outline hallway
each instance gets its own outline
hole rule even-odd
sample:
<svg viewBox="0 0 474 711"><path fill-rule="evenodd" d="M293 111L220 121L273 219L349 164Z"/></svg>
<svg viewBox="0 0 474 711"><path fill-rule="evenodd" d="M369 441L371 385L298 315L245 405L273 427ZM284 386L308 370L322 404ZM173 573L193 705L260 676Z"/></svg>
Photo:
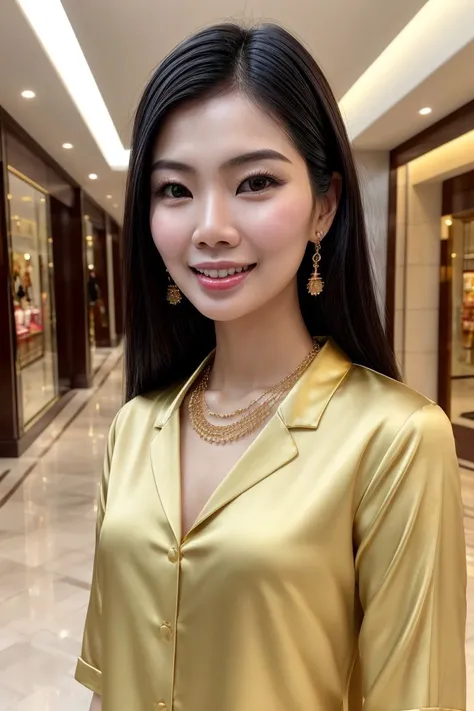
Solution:
<svg viewBox="0 0 474 711"><path fill-rule="evenodd" d="M94 541L97 487L108 428L122 401L121 385L122 365L120 350L112 351L99 370L92 390L79 392L21 460L0 460L0 711L88 711L90 694L72 679L79 650L89 591ZM472 470L462 469L463 492L465 504L469 575L468 660L469 695L468 710L474 711L474 465Z"/></svg>

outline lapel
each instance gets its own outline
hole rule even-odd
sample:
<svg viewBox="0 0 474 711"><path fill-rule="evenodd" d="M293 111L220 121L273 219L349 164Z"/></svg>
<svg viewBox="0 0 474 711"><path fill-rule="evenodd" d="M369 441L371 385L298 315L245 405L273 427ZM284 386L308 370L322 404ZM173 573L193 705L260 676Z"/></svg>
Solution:
<svg viewBox="0 0 474 711"><path fill-rule="evenodd" d="M213 493L185 538L207 519L243 493L297 457L298 449L291 432L292 429L316 429L327 406L350 370L352 363L332 341L327 341L316 359L293 389L281 404L278 410ZM181 544L181 484L180 461L180 419L179 408L192 384L207 363L207 358L180 390L176 389L161 401L154 427L159 430L151 443L151 461L156 484L162 505L177 542Z"/></svg>
<svg viewBox="0 0 474 711"><path fill-rule="evenodd" d="M178 544L181 540L181 485L180 462L180 417L178 408L170 417L160 431L156 433L151 445L151 463L156 486L164 512Z"/></svg>
<svg viewBox="0 0 474 711"><path fill-rule="evenodd" d="M186 537L190 535L196 527L200 525L207 519L243 493L297 457L298 449L291 434L278 414L274 415L215 490L199 515Z"/></svg>
<svg viewBox="0 0 474 711"><path fill-rule="evenodd" d="M212 352L197 369L183 386L172 388L159 396L157 403L157 414L154 427L157 431L151 443L151 464L157 490L166 516L178 544L181 542L182 535L181 526L181 480L180 463L181 459L180 446L180 407L188 391L211 357Z"/></svg>

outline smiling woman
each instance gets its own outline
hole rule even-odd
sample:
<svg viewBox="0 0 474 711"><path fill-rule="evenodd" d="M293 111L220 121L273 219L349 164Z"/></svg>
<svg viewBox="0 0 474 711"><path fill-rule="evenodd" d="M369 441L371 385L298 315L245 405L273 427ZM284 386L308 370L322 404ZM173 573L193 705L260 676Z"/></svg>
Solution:
<svg viewBox="0 0 474 711"><path fill-rule="evenodd" d="M83 647L75 677L95 692L94 708L110 711L176 710L183 711L361 711L401 710L465 709L465 556L459 476L450 423L438 407L399 382L397 367L377 313L359 188L349 143L334 97L316 63L290 34L273 25L245 29L226 23L202 31L174 49L157 70L141 99L135 122L125 211L126 365L127 402L111 426L101 485L94 573Z"/></svg>

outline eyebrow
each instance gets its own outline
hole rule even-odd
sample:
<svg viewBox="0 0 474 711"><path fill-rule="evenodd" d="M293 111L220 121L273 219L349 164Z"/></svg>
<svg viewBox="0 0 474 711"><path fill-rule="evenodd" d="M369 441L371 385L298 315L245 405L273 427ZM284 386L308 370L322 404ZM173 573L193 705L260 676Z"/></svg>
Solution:
<svg viewBox="0 0 474 711"><path fill-rule="evenodd" d="M239 167L254 162L265 160L270 160L286 162L291 164L291 161L284 155L272 149L262 149L250 152L231 158L224 163L223 168ZM177 161L165 159L159 159L152 164L152 172L159 170L173 170L190 173L196 173L193 167L185 163Z"/></svg>

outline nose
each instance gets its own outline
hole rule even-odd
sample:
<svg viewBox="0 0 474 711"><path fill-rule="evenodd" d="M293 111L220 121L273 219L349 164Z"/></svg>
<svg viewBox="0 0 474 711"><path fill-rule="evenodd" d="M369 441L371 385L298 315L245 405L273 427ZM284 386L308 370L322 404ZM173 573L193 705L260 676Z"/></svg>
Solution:
<svg viewBox="0 0 474 711"><path fill-rule="evenodd" d="M202 212L198 223L194 231L192 240L195 247L200 248L208 247L213 248L220 246L225 247L234 247L238 245L240 239L238 230L234 226L228 206L224 197L214 194L209 197L203 205Z"/></svg>

